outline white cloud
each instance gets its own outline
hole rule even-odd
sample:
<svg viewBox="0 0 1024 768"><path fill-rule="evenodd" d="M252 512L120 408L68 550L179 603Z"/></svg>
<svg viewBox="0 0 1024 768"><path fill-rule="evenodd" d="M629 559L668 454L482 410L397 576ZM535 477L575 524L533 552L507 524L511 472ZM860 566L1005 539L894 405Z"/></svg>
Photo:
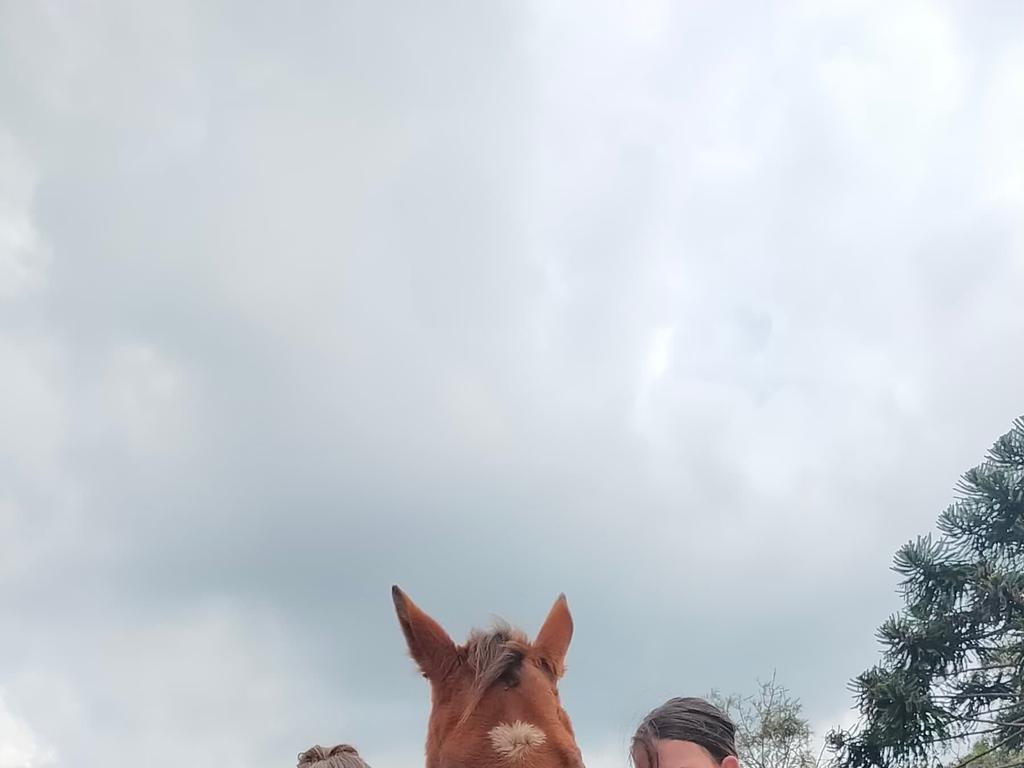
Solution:
<svg viewBox="0 0 1024 768"><path fill-rule="evenodd" d="M108 668L104 696L131 703L113 732L109 732L88 761L96 766L116 763L120 755L130 754L152 766L204 765L209 766L262 764L276 744L288 738L288 730L308 705L300 698L303 682L292 678L293 670L281 663L287 640L281 636L281 628L272 621L239 617L228 605L214 605L179 616L169 616L155 626L131 630L124 635L112 637L106 651L115 663ZM167 740L168 733L189 734L190 738Z"/></svg>
<svg viewBox="0 0 1024 768"><path fill-rule="evenodd" d="M65 662L38 667L39 654L13 678L13 687L35 716L44 718L60 751L61 765L106 766L128 761L154 766L270 766L293 759L303 744L335 738L350 716L336 693L328 698L315 670L305 664L279 620L257 609L243 610L226 600L210 599L183 610L163 610L152 620L134 619L129 626L84 628L75 634L74 656ZM36 760L18 768L47 764L54 751L43 747L22 722L3 717L0 709L0 745L9 744L10 754ZM38 645L53 651L62 644L43 638Z"/></svg>
<svg viewBox="0 0 1024 768"><path fill-rule="evenodd" d="M123 343L111 350L101 382L97 429L108 429L132 451L144 453L171 452L188 439L191 429L195 394L184 372L151 344Z"/></svg>
<svg viewBox="0 0 1024 768"><path fill-rule="evenodd" d="M672 359L672 346L676 329L671 324L655 328L652 332L648 344L647 356L640 374L640 380L635 399L634 418L637 429L649 439L658 439L657 405L653 400L656 394L655 390L659 381L669 369Z"/></svg>
<svg viewBox="0 0 1024 768"><path fill-rule="evenodd" d="M57 753L53 747L44 743L26 721L13 715L6 703L2 689L0 689L0 768L43 768L57 764Z"/></svg>
<svg viewBox="0 0 1024 768"><path fill-rule="evenodd" d="M0 381L0 459L13 471L38 478L45 477L57 468L66 435L66 406L62 384L64 375L62 355L58 346L48 339L27 334L9 335L0 331L0 367L3 371Z"/></svg>
<svg viewBox="0 0 1024 768"><path fill-rule="evenodd" d="M1018 248L1024 250L1024 226L1019 226L1024 213L1024 154L1021 137L1024 133L1024 45L1016 45L998 53L994 74L986 89L985 107L984 150L986 158L985 175L993 189L992 202L1008 206L1015 212L1018 224ZM1019 151L1005 151L1014 147Z"/></svg>
<svg viewBox="0 0 1024 768"><path fill-rule="evenodd" d="M0 130L0 166L5 170L0 177L0 301L9 300L42 287L46 281L46 272L50 256L48 248L34 222L33 207L36 184L34 169L9 133Z"/></svg>

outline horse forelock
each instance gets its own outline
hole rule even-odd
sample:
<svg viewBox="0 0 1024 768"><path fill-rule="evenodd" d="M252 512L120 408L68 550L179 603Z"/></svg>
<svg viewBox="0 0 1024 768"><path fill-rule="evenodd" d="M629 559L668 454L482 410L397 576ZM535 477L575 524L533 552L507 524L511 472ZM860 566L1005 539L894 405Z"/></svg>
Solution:
<svg viewBox="0 0 1024 768"><path fill-rule="evenodd" d="M473 630L466 645L466 658L474 674L474 682L469 703L462 717L463 722L476 707L489 688L499 680L515 673L519 668L530 647L529 639L523 632L500 620L489 630Z"/></svg>

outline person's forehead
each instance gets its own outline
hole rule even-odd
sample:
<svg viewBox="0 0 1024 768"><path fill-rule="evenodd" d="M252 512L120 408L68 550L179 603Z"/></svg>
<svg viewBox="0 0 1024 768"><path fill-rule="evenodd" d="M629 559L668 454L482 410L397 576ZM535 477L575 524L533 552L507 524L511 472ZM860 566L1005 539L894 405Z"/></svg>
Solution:
<svg viewBox="0 0 1024 768"><path fill-rule="evenodd" d="M717 764L707 750L699 744L687 741L667 740L659 740L657 744L659 768L713 768Z"/></svg>

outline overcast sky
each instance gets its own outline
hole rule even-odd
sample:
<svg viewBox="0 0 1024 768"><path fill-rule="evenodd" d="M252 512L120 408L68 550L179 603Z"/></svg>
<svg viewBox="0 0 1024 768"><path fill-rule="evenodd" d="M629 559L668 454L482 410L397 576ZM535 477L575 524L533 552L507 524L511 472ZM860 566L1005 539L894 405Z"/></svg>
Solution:
<svg viewBox="0 0 1024 768"><path fill-rule="evenodd" d="M0 767L279 767L313 743L353 742L375 768L421 765L429 691L407 658L388 590L396 582L459 637L498 614L534 632L559 591L567 593L577 626L562 694L590 768L623 767L626 740L639 717L670 695L749 690L776 669L819 731L844 719L851 702L846 682L876 660L875 628L898 604L890 557L903 542L930 529L959 478L1024 409L1024 6L1017 2L569 3L76 3L0 1Z"/></svg>

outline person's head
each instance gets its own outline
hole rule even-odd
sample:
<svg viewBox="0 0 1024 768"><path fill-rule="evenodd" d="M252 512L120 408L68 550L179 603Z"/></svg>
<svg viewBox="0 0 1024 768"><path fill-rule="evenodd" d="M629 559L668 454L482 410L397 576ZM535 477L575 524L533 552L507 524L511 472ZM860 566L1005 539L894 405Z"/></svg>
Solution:
<svg viewBox="0 0 1024 768"><path fill-rule="evenodd" d="M355 748L346 744L340 744L332 747L325 747L316 745L298 755L297 768L370 768L359 755Z"/></svg>
<svg viewBox="0 0 1024 768"><path fill-rule="evenodd" d="M631 755L635 768L739 768L735 742L735 726L726 714L706 700L697 698L673 698L651 712L642 720L632 740Z"/></svg>

